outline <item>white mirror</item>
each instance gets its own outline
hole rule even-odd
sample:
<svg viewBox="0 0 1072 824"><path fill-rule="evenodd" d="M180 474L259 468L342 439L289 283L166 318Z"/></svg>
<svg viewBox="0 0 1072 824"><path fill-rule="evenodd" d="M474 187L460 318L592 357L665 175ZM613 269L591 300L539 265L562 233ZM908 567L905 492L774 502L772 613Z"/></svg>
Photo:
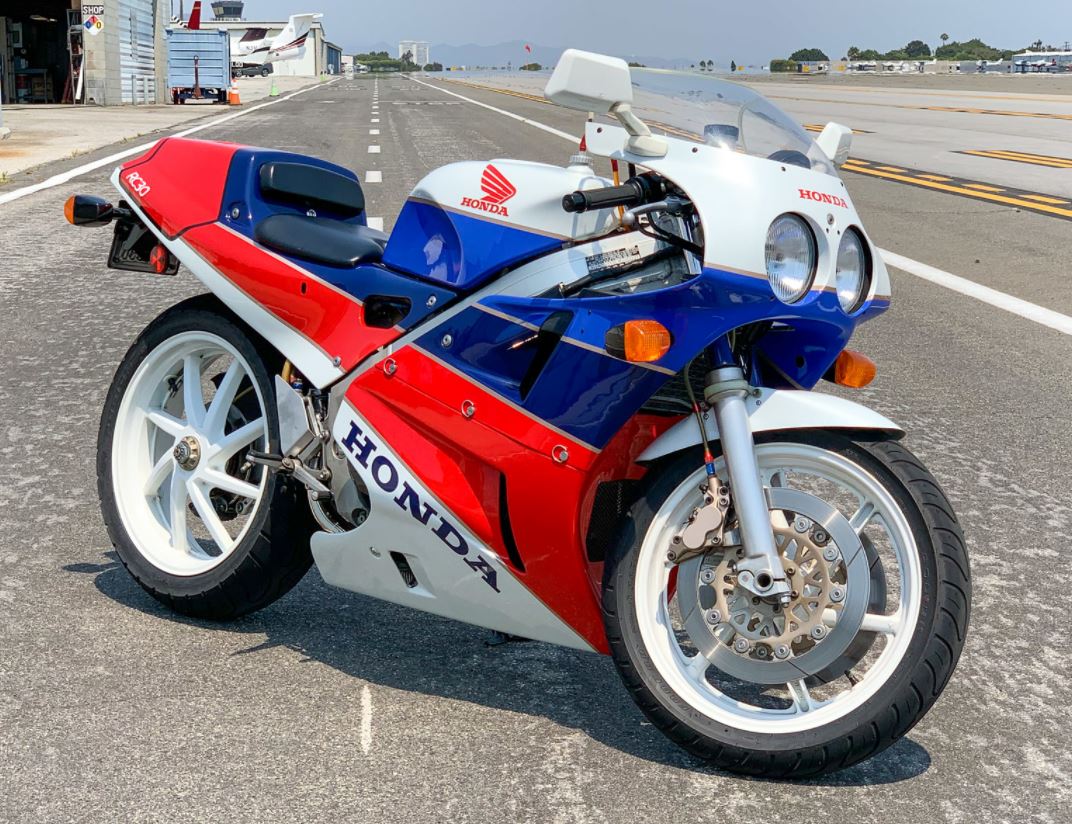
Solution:
<svg viewBox="0 0 1072 824"><path fill-rule="evenodd" d="M633 98L630 73L627 63L621 59L569 48L561 56L545 89L545 97L559 105L587 112L609 113L616 104L630 104Z"/></svg>
<svg viewBox="0 0 1072 824"><path fill-rule="evenodd" d="M819 147L836 166L840 167L848 158L852 143L853 133L851 129L840 124L829 122L816 140Z"/></svg>

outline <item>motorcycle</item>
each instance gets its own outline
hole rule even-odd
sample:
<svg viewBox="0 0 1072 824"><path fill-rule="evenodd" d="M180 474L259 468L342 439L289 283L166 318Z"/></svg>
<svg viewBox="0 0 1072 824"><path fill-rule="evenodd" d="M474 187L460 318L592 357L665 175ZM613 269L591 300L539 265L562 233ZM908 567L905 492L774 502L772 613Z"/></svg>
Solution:
<svg viewBox="0 0 1072 824"><path fill-rule="evenodd" d="M185 266L208 290L165 311L143 331L120 364L104 405L97 454L99 493L109 535L127 571L154 597L183 615L225 621L266 606L294 587L314 561L326 583L512 635L610 655L642 712L675 743L721 769L792 779L831 772L873 756L907 733L938 699L963 649L969 613L970 575L964 538L948 500L891 420L844 397L811 391L821 381L859 389L874 379L875 363L846 346L856 326L889 308L890 278L836 170L851 147L851 130L830 123L816 140L764 98L734 83L695 74L634 69L617 59L569 49L545 88L550 101L588 114L581 151L564 167L506 159L452 164L427 174L405 202L389 237L366 226L363 191L355 173L325 161L268 149L168 137L115 171L119 202L78 194L65 207L74 225L115 225L109 267L171 275Z"/></svg>

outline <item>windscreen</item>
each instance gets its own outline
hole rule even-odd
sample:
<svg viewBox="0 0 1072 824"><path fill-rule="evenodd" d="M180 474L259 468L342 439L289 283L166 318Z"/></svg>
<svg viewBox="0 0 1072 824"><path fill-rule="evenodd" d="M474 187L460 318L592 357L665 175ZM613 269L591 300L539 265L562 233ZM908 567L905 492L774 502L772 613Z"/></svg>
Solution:
<svg viewBox="0 0 1072 824"><path fill-rule="evenodd" d="M742 85L714 77L705 77L696 73L647 69L631 69L634 94L633 110L654 132L686 138L750 155L821 171L836 176L836 169L804 129L763 96Z"/></svg>

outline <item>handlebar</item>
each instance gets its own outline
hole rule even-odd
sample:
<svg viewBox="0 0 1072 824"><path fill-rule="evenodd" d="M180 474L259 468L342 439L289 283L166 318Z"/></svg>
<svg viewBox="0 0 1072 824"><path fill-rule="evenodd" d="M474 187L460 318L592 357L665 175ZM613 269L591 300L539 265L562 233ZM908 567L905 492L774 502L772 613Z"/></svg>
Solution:
<svg viewBox="0 0 1072 824"><path fill-rule="evenodd" d="M640 175L632 178L620 185L591 190L578 190L563 197L562 206L567 213L579 213L594 209L601 209L621 206L626 207L633 207L644 203L651 199L659 197L665 192L665 183L658 181L647 175Z"/></svg>

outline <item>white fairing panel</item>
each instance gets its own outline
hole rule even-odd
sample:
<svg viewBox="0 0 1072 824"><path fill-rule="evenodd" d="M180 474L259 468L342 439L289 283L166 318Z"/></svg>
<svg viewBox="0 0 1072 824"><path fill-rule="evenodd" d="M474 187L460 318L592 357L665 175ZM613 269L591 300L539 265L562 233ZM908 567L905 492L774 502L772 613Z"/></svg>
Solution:
<svg viewBox="0 0 1072 824"><path fill-rule="evenodd" d="M759 396L748 398L747 404L753 433L808 429L837 429L878 431L903 436L903 430L888 418L857 403L839 397L808 391L763 389ZM697 421L690 414L660 436L638 458L638 462L650 461L701 444ZM718 441L719 435L712 416L708 415L706 419L707 438L711 441Z"/></svg>
<svg viewBox="0 0 1072 824"><path fill-rule="evenodd" d="M865 230L843 182L838 177L685 139L665 137L669 149L663 158L635 156L624 149L629 136L621 127L588 122L586 132L588 153L630 162L662 174L682 188L697 207L703 227L707 266L766 279L765 238L770 223L781 214L792 213L805 217L817 240L819 259L812 291L836 291L836 258L841 236L849 226L861 231L871 247L873 268L868 300L890 298L890 282L885 265Z"/></svg>
<svg viewBox="0 0 1072 824"><path fill-rule="evenodd" d="M506 564L438 501L354 408L345 401L335 419L332 436L367 486L372 504L367 520L353 530L339 534L317 533L312 538L312 553L325 583L465 622L521 636L590 651L591 646L520 583ZM402 555L416 580L407 582L391 554Z"/></svg>
<svg viewBox="0 0 1072 824"><path fill-rule="evenodd" d="M600 188L611 185L610 181L596 175L590 168L576 166L565 168L546 164L510 159L498 159L488 162L460 162L447 165L431 172L417 184L410 197L431 203L453 212L503 223L513 227L568 240L578 240L606 234L617 227L617 210L605 210L579 214L566 213L562 207L562 197L574 191Z"/></svg>

